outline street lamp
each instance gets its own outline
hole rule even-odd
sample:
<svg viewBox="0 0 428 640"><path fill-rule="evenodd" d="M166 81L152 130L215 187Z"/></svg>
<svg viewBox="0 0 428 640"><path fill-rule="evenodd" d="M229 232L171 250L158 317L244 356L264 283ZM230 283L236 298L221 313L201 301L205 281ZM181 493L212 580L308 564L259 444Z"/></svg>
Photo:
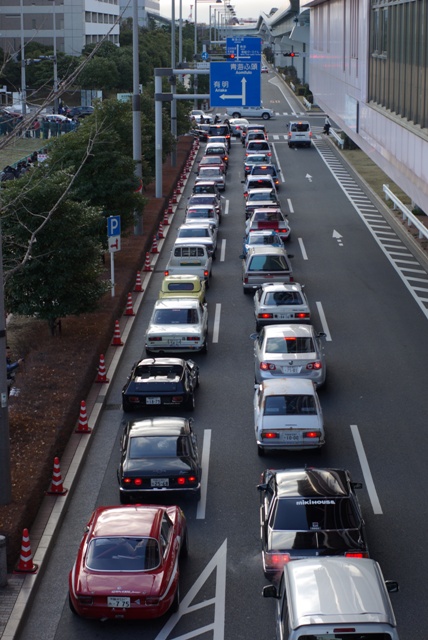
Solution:
<svg viewBox="0 0 428 640"><path fill-rule="evenodd" d="M56 26L56 0L51 0L53 4L53 73L54 71L53 80L54 104L54 113L58 113L59 109L58 90L58 81L57 58L57 49Z"/></svg>
<svg viewBox="0 0 428 640"><path fill-rule="evenodd" d="M24 29L23 0L20 0L20 20L21 42L21 94L22 116L26 116L26 71L25 67L26 63L25 56L25 48Z"/></svg>

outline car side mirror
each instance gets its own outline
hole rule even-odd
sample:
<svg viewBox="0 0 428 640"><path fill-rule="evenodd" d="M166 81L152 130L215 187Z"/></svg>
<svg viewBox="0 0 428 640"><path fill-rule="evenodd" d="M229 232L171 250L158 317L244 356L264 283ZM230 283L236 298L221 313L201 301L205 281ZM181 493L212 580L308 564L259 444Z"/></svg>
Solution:
<svg viewBox="0 0 428 640"><path fill-rule="evenodd" d="M243 254L242 254L238 257L241 259L245 259L245 255Z"/></svg>
<svg viewBox="0 0 428 640"><path fill-rule="evenodd" d="M354 489L361 489L363 488L363 484L360 482L352 482L351 484Z"/></svg>
<svg viewBox="0 0 428 640"><path fill-rule="evenodd" d="M385 583L387 590L390 593L395 593L399 591L399 586L398 582L390 580L386 580Z"/></svg>
<svg viewBox="0 0 428 640"><path fill-rule="evenodd" d="M257 490L260 491L266 491L267 489L267 484L264 483L262 484L257 485Z"/></svg>
<svg viewBox="0 0 428 640"><path fill-rule="evenodd" d="M253 333L249 335L250 339L255 340L258 338L259 334L257 333Z"/></svg>
<svg viewBox="0 0 428 640"><path fill-rule="evenodd" d="M326 333L325 332L321 332L317 334L317 337L320 338L324 338L326 337Z"/></svg>
<svg viewBox="0 0 428 640"><path fill-rule="evenodd" d="M279 599L279 595L275 586L273 585L268 585L263 588L262 593L263 597L266 598L274 598Z"/></svg>

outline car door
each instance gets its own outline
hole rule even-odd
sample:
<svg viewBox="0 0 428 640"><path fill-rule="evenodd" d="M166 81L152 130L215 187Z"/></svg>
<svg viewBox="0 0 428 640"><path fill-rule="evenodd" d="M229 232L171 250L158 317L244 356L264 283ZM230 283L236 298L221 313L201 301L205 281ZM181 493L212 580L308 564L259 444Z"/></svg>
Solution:
<svg viewBox="0 0 428 640"><path fill-rule="evenodd" d="M262 389L261 385L255 385L255 390L253 402L254 422L256 439L258 439L258 435L261 430L262 422L262 412L263 396Z"/></svg>
<svg viewBox="0 0 428 640"><path fill-rule="evenodd" d="M263 347L265 332L264 328L262 328L259 333L258 337L254 341L254 357L255 377L257 378L260 362L262 358L263 351L262 347Z"/></svg>
<svg viewBox="0 0 428 640"><path fill-rule="evenodd" d="M267 550L268 546L270 513L271 515L275 501L275 478L273 475L268 482L266 489L261 497L260 516L262 550Z"/></svg>

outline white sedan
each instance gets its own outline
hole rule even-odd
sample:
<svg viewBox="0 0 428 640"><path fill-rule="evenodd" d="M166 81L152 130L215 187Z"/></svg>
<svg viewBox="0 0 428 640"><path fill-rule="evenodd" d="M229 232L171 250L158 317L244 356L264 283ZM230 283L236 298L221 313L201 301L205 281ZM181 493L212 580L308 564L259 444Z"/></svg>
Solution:
<svg viewBox="0 0 428 640"><path fill-rule="evenodd" d="M284 378L276 380L266 380L255 386L254 403L254 415L255 433L259 456L264 455L266 450L300 450L321 447L325 441L325 437L322 410L314 384L311 380L303 379Z"/></svg>
<svg viewBox="0 0 428 640"><path fill-rule="evenodd" d="M285 284L266 284L256 291L254 298L254 309L257 332L262 327L266 325L289 323L310 323L311 316L308 301L303 291L304 286L297 283Z"/></svg>
<svg viewBox="0 0 428 640"><path fill-rule="evenodd" d="M147 354L155 353L192 351L193 352L199 351L206 352L207 348L208 312L206 303L201 303L198 299L180 298L159 299L155 304L153 312L145 337L145 346Z"/></svg>

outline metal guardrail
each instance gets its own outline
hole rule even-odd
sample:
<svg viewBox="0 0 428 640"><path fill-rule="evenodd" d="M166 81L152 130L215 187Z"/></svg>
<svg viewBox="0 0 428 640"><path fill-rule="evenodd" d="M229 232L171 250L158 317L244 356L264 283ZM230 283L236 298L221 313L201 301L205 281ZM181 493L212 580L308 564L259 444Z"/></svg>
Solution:
<svg viewBox="0 0 428 640"><path fill-rule="evenodd" d="M331 126L329 133L333 138L336 144L342 149L344 148L344 140Z"/></svg>
<svg viewBox="0 0 428 640"><path fill-rule="evenodd" d="M428 229L399 199L394 193L390 190L388 185L384 184L383 187L382 186L386 201L390 200L394 203L393 210L399 209L401 211L403 220L407 220L407 226L414 226L418 231L419 239L423 238L428 239Z"/></svg>
<svg viewBox="0 0 428 640"><path fill-rule="evenodd" d="M305 106L308 110L311 110L312 108L312 103L310 103L304 96L303 98L303 102Z"/></svg>

